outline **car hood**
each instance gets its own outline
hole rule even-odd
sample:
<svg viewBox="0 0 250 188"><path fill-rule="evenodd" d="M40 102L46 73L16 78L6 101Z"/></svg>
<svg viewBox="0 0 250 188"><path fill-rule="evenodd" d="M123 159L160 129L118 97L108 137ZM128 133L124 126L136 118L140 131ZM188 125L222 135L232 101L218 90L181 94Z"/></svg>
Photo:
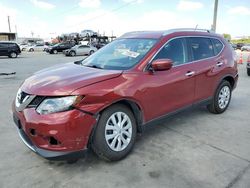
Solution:
<svg viewBox="0 0 250 188"><path fill-rule="evenodd" d="M22 86L21 85L21 90L29 94L36 95L49 96L68 95L77 89L99 82L117 77L121 75L123 71L117 70L105 70L87 67L73 63L66 63L68 64L59 65L48 68L35 73L35 74L25 80Z"/></svg>

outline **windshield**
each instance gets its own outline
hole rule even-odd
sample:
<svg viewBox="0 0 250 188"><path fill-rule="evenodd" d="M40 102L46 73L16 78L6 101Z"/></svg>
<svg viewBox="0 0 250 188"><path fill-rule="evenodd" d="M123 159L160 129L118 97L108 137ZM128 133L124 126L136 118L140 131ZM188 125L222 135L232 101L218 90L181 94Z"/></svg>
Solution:
<svg viewBox="0 0 250 188"><path fill-rule="evenodd" d="M82 61L82 65L90 67L105 69L116 70L126 70L133 67L135 65L140 61L153 46L156 42L158 40L152 39L117 39L99 50L92 55Z"/></svg>

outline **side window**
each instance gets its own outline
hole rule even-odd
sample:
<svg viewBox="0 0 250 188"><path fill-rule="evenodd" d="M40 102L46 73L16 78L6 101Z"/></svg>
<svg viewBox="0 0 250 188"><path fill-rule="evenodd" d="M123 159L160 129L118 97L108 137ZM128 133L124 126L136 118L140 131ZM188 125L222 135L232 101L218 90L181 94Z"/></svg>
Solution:
<svg viewBox="0 0 250 188"><path fill-rule="evenodd" d="M218 39L212 39L214 45L215 51L215 55L218 55L221 51L223 47L222 41L221 43Z"/></svg>
<svg viewBox="0 0 250 188"><path fill-rule="evenodd" d="M191 48L193 56L193 60L199 60L211 57L215 56L214 55L214 51L213 46L211 40L212 39L200 37L190 37L189 40L189 44Z"/></svg>
<svg viewBox="0 0 250 188"><path fill-rule="evenodd" d="M187 58L185 44L185 40L181 38L177 38L179 39L174 39L167 43L160 51L155 57L154 60L159 59L170 59L174 62L174 66L182 64L186 62L187 62Z"/></svg>

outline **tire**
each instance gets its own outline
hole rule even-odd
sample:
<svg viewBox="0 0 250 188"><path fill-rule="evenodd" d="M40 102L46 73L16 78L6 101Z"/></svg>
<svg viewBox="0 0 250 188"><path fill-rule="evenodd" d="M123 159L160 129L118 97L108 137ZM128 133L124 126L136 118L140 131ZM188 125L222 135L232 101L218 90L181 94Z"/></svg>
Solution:
<svg viewBox="0 0 250 188"><path fill-rule="evenodd" d="M53 54L57 54L59 52L57 50L53 50L52 52Z"/></svg>
<svg viewBox="0 0 250 188"><path fill-rule="evenodd" d="M92 55L94 52L94 50L91 50L89 53L89 55Z"/></svg>
<svg viewBox="0 0 250 188"><path fill-rule="evenodd" d="M74 51L70 51L69 55L72 56L76 56L76 52Z"/></svg>
<svg viewBox="0 0 250 188"><path fill-rule="evenodd" d="M247 68L247 75L250 76L250 68Z"/></svg>
<svg viewBox="0 0 250 188"><path fill-rule="evenodd" d="M15 52L11 52L9 56L11 58L17 58L18 54Z"/></svg>
<svg viewBox="0 0 250 188"><path fill-rule="evenodd" d="M207 107L209 111L210 112L216 114L220 114L224 112L228 107L230 103L232 94L232 87L228 81L224 80L223 80L217 89L211 103Z"/></svg>
<svg viewBox="0 0 250 188"><path fill-rule="evenodd" d="M129 108L124 105L118 104L110 107L104 111L102 113L98 122L94 133L92 139L91 145L92 149L99 157L108 161L115 161L120 160L129 154L133 147L135 142L137 129L136 126L136 122L133 114ZM121 127L115 123L122 122L124 119L123 127L127 129L120 129ZM120 114L120 122L118 117Z"/></svg>
<svg viewBox="0 0 250 188"><path fill-rule="evenodd" d="M30 47L29 52L34 52L34 50L35 49L31 48Z"/></svg>

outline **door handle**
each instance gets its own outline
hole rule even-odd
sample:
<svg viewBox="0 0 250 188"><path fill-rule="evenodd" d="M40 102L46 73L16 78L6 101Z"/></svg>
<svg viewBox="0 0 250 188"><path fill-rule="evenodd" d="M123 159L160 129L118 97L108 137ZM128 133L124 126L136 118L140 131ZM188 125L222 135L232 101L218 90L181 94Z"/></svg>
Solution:
<svg viewBox="0 0 250 188"><path fill-rule="evenodd" d="M195 72L193 71L189 71L184 75L191 77L189 76L193 76Z"/></svg>
<svg viewBox="0 0 250 188"><path fill-rule="evenodd" d="M219 67L220 67L225 63L221 62L217 62L216 66Z"/></svg>

